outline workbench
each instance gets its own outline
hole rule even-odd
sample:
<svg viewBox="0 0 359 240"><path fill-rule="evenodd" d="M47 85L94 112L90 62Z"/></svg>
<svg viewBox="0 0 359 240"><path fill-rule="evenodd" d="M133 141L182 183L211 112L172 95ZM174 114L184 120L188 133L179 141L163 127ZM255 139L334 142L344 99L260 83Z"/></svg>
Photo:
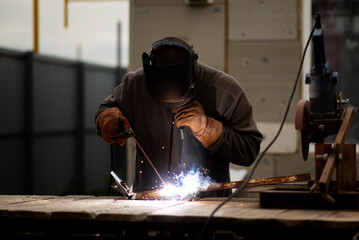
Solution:
<svg viewBox="0 0 359 240"><path fill-rule="evenodd" d="M0 224L1 234L0 239L50 239L55 238L70 239L102 239L106 238L129 239L196 239L204 223L215 208L222 202L225 198L206 198L193 201L157 200L128 200L118 196L50 196L16 195L0 195ZM268 209L260 208L258 198L236 198L225 204L214 216L207 226L203 239L343 239L353 239L359 230L359 210L318 210L290 209Z"/></svg>

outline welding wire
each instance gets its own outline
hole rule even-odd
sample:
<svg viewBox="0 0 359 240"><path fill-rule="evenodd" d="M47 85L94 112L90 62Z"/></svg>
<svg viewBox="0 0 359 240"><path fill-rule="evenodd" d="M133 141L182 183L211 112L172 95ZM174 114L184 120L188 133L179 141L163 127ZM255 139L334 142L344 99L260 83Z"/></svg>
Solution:
<svg viewBox="0 0 359 240"><path fill-rule="evenodd" d="M134 136L132 136L135 141L137 145L140 149L143 154L146 158L156 173L157 175L165 186L166 184L162 178L153 164L144 151Z"/></svg>
<svg viewBox="0 0 359 240"><path fill-rule="evenodd" d="M110 171L113 171L114 167L114 155L113 153L114 149L113 144L110 144ZM112 175L110 174L109 184L108 187L107 192L107 196L111 195L110 194L112 182Z"/></svg>

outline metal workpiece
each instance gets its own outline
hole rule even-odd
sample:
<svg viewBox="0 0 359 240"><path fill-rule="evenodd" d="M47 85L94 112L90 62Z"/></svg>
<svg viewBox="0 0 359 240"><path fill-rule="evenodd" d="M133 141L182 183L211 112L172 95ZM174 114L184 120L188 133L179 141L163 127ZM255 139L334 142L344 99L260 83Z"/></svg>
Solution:
<svg viewBox="0 0 359 240"><path fill-rule="evenodd" d="M170 199L172 200L179 199L183 200L184 199L189 200L187 199L192 199L196 197L195 195L202 192L217 191L228 189L233 189L241 187L245 182L244 180L240 181L236 181L220 183L213 183L207 187L198 189L198 191L193 193L189 193L189 195L185 197L181 198L175 195L167 195L162 192L161 189L146 191L136 193L135 198L131 199L139 199L139 200L143 199L148 200L159 199L166 200ZM270 185L275 185L285 183L290 183L306 181L310 180L311 178L309 173L300 174L287 176L269 177L267 178L251 179L245 187L252 187Z"/></svg>

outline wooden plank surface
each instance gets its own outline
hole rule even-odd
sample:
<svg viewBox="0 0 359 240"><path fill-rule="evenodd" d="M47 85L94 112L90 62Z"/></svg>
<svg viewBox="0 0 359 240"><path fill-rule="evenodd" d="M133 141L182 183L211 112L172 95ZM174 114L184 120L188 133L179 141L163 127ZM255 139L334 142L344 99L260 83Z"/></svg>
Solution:
<svg viewBox="0 0 359 240"><path fill-rule="evenodd" d="M85 219L99 221L107 220L125 222L185 223L201 223L211 215L212 211L226 198L208 198L195 201L178 201L128 200L117 197L72 196L6 196L4 195L0 197L0 217L3 218L63 219L81 220ZM213 219L214 223L220 224L224 221L239 225L256 226L261 226L264 224L275 226L296 227L335 227L355 229L359 227L359 211L353 210L327 210L263 209L259 207L258 199L250 198L241 198L231 200L216 212Z"/></svg>
<svg viewBox="0 0 359 240"><path fill-rule="evenodd" d="M68 197L46 196L2 196L0 199L0 217L13 217L11 218L22 217L40 219L46 219L51 218L52 214L57 209L61 209L73 202L77 201L77 200L89 198L91 196L74 196Z"/></svg>
<svg viewBox="0 0 359 240"><path fill-rule="evenodd" d="M0 206L11 204L19 203L24 202L28 202L36 200L40 200L52 198L57 197L55 196L49 196L43 197L45 196L26 195L0 195Z"/></svg>
<svg viewBox="0 0 359 240"><path fill-rule="evenodd" d="M322 210L290 209L265 209L259 208L259 203L253 199L235 199L225 204L214 216L214 222L218 224L224 222L230 222L236 224L244 224L248 226L263 226L263 224L269 224L273 226L290 227L301 227L316 226L325 227L323 226L346 228L355 228L359 227L359 211ZM201 221L209 216L214 209L222 202L218 200L216 201L200 200L201 201L188 202L185 204L174 206L170 208L162 209L152 212L148 216L153 221L160 221L161 218L166 218L170 222L182 222L193 223Z"/></svg>
<svg viewBox="0 0 359 240"><path fill-rule="evenodd" d="M154 200L156 201L150 200L114 200L104 208L97 211L96 220L102 220L125 221L131 221L129 222L138 221L145 221L150 213L163 209L170 209L174 206L185 204L188 202L184 201L173 201L165 200L167 201Z"/></svg>
<svg viewBox="0 0 359 240"><path fill-rule="evenodd" d="M0 217L8 217L17 218L21 217L41 219L42 218L46 219L50 218L55 219L89 219L127 221L140 221L144 220L149 212L163 208L167 208L171 206L186 203L183 201L157 201L135 200L128 200L116 197L73 196L57 197L55 196L0 196Z"/></svg>
<svg viewBox="0 0 359 240"><path fill-rule="evenodd" d="M323 215L317 217L314 221L315 226L319 226L320 223L322 227L324 223L327 228L327 226L331 228L348 228L354 229L358 228L359 215L359 211L339 210L335 210L337 211L326 211L325 214L321 214Z"/></svg>
<svg viewBox="0 0 359 240"><path fill-rule="evenodd" d="M274 225L278 225L288 227L299 227L312 226L314 221L322 216L327 215L329 211L325 210L310 210L304 209L296 210L298 209L294 209L290 210L284 211L283 212L270 220L270 224L276 226Z"/></svg>

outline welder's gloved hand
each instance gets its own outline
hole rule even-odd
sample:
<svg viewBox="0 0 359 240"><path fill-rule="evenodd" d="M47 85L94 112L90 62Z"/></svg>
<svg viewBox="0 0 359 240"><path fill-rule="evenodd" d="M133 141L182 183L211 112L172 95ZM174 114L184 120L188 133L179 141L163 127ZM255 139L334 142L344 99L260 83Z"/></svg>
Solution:
<svg viewBox="0 0 359 240"><path fill-rule="evenodd" d="M177 128L178 127L188 126L191 130L196 138L201 142L204 147L208 147L218 140L223 131L223 127L222 123L210 117L206 116L206 115L200 103L196 101L192 101L181 107L173 108L174 116Z"/></svg>
<svg viewBox="0 0 359 240"><path fill-rule="evenodd" d="M117 142L120 146L124 145L128 138L123 139L125 138L112 139L109 137L114 136L118 136L120 133L120 128L119 124L122 123L125 130L130 130L130 126L129 122L127 118L123 116L122 112L118 109L119 108L114 107L105 110L99 114L98 119L98 126L101 132L102 138L108 143L112 143Z"/></svg>

